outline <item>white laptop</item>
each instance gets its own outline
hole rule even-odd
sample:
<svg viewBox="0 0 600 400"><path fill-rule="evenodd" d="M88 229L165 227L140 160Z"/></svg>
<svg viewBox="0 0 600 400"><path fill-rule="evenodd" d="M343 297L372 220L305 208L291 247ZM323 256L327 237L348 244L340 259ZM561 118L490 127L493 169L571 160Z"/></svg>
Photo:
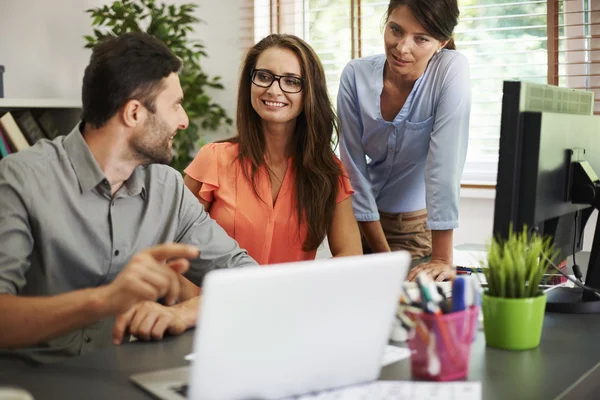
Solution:
<svg viewBox="0 0 600 400"><path fill-rule="evenodd" d="M379 376L382 356L389 336L403 281L409 268L410 256L406 251L282 264L259 268L244 268L212 271L205 277L200 313L194 341L194 360L191 366L135 375L130 378L138 385L160 399L224 400L231 399L277 399L374 380Z"/></svg>

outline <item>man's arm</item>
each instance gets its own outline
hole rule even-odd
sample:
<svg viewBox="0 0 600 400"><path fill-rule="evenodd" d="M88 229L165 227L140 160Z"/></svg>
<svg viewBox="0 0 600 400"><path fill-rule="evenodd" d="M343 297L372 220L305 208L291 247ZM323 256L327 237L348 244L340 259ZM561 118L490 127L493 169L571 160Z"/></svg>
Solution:
<svg viewBox="0 0 600 400"><path fill-rule="evenodd" d="M257 266L256 262L211 218L188 187L183 184L183 180L178 175L176 191L180 194L179 217L179 223L176 241L196 246L200 251L200 257L191 261L189 273L184 277L180 277L181 293L179 299L180 303L171 307L166 307L155 302L143 302L131 308L117 317L113 330L113 342L117 344L121 343L125 334L129 333L143 340L161 340L165 333L174 334L179 334L196 324L200 299L200 286L205 274L213 269L248 266ZM199 184L195 189L200 190Z"/></svg>
<svg viewBox="0 0 600 400"><path fill-rule="evenodd" d="M101 303L101 298L98 289L85 289L50 297L22 297L6 294L0 294L0 348L14 348L32 346L94 322L107 316L105 309Z"/></svg>
<svg viewBox="0 0 600 400"><path fill-rule="evenodd" d="M180 293L178 304L168 307L152 301L141 302L125 312L117 316L112 334L114 344L120 344L126 334L131 334L142 340L161 340L165 333L177 335L196 325L200 300L201 289L182 275L179 275Z"/></svg>
<svg viewBox="0 0 600 400"><path fill-rule="evenodd" d="M168 304L173 304L180 295L179 275L189 268L188 258L198 257L198 250L191 246L180 244L164 244L136 254L114 281L108 285L98 288L84 289L49 297L23 297L6 294L0 295L0 348L12 348L32 346L65 333L88 325L105 317L122 313L145 300L155 300L160 297L165 297ZM164 261L175 258L177 262L167 265Z"/></svg>
<svg viewBox="0 0 600 400"><path fill-rule="evenodd" d="M237 242L226 233L224 229L215 222L204 209L193 194L184 184L182 178L178 176L176 189L180 195L179 219L176 242L189 244L197 247L200 251L200 256L191 261L189 270L186 276L192 283L200 286L205 274L214 269L248 266L257 266L256 261L249 256L246 250L240 248Z"/></svg>
<svg viewBox="0 0 600 400"><path fill-rule="evenodd" d="M211 208L212 202L207 201L200 197L200 191L203 185L203 183L196 180L190 176L186 175L184 178L184 182L187 188L193 193L200 203L204 206L205 211L209 213Z"/></svg>
<svg viewBox="0 0 600 400"><path fill-rule="evenodd" d="M120 344L126 334L130 334L142 340L161 340L165 333L173 335L177 335L196 325L201 299L199 295L169 308L156 302L148 301L139 303L126 312L119 315L116 319L112 334L114 344Z"/></svg>

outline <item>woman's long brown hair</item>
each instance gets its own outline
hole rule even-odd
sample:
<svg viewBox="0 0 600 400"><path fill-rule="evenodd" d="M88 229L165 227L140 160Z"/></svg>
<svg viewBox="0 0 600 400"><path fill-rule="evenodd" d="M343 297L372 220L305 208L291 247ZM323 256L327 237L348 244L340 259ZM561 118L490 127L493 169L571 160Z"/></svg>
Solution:
<svg viewBox="0 0 600 400"><path fill-rule="evenodd" d="M328 95L324 70L319 58L311 47L301 39L295 36L286 34L271 34L260 41L248 51L244 61L239 83L237 111L237 136L229 140L239 144L239 160L244 175L251 183L255 193L259 197L256 182L256 177L262 167L266 165L264 158L266 147L261 118L251 106L251 71L255 68L258 58L263 51L275 47L290 50L298 57L304 82L303 91L303 110L297 118L292 168L295 172L294 203L297 213L298 221L306 223L307 233L302 246L304 251L316 250L324 239L331 224L335 207L339 181L342 171L331 146L338 141L338 122Z"/></svg>

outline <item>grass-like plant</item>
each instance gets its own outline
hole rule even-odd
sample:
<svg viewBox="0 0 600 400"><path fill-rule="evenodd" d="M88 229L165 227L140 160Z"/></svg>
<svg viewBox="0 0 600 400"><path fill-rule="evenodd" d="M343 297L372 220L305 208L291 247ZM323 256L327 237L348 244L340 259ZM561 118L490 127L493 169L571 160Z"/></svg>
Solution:
<svg viewBox="0 0 600 400"><path fill-rule="evenodd" d="M543 294L538 287L550 265L550 260L554 260L557 254L550 238L544 238L535 233L529 233L526 226L522 232L514 232L511 226L508 239L504 240L495 237L488 247L487 268L483 268L483 272L486 278L488 287L486 292L489 296L505 298L530 298Z"/></svg>

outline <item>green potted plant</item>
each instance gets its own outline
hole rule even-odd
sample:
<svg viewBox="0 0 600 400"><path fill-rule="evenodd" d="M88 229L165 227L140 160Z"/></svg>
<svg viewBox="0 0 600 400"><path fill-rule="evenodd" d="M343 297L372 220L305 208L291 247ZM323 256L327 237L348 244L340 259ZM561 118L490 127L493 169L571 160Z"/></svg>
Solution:
<svg viewBox="0 0 600 400"><path fill-rule="evenodd" d="M495 237L489 245L486 266L483 270L487 281L487 288L483 295L482 308L484 319L484 329L487 346L513 350L524 350L539 347L546 303L546 295L538 287L550 264L557 254L554 249L550 238L543 238L534 233L529 235L526 226L521 233L510 230L508 239L504 240Z"/></svg>
<svg viewBox="0 0 600 400"><path fill-rule="evenodd" d="M198 4L167 5L163 3L157 4L156 0L120 0L104 6L87 10L92 18L93 34L84 36L87 43L85 47L90 48L108 36L134 31L146 32L163 41L183 62L183 70L180 74L181 85L185 96L182 104L190 119L189 127L175 136L173 143L174 155L171 165L181 172L193 159L195 150L200 144L200 129L213 131L223 124L232 125L232 120L221 106L212 101L207 89L224 89L219 77L209 77L203 70L200 63L201 58L207 56L202 43L188 38L188 34L194 31L194 25L203 22L193 15Z"/></svg>

